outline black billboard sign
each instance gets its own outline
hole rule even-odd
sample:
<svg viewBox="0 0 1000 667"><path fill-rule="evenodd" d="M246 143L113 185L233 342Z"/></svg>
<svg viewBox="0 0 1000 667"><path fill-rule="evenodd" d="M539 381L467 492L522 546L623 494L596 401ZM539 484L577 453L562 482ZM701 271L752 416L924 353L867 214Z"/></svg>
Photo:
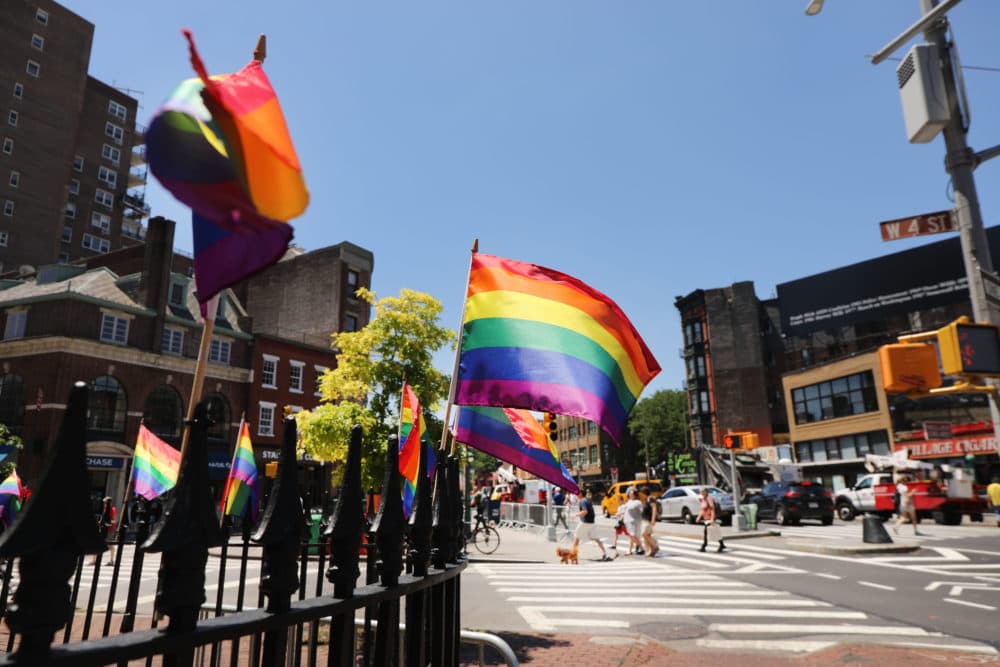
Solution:
<svg viewBox="0 0 1000 667"><path fill-rule="evenodd" d="M969 300L967 283L959 239L955 237L777 285L777 292L784 334L799 335L864 321L880 320L890 315L926 309ZM1000 226L986 229L994 264L999 265Z"/></svg>

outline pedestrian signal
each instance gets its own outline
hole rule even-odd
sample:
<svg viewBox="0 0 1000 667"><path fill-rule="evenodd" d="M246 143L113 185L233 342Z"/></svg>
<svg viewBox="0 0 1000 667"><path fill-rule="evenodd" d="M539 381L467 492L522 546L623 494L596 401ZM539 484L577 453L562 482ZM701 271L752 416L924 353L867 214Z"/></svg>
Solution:
<svg viewBox="0 0 1000 667"><path fill-rule="evenodd" d="M878 357L881 370L883 388L888 393L923 392L941 386L942 382L938 366L937 351L932 343L903 343L880 346L878 350ZM942 346L942 357L946 356Z"/></svg>
<svg viewBox="0 0 1000 667"><path fill-rule="evenodd" d="M743 448L747 450L755 449L759 447L759 439L758 434L754 433L747 433L743 438Z"/></svg>
<svg viewBox="0 0 1000 667"><path fill-rule="evenodd" d="M975 375L996 376L1000 375L1000 327L992 324L971 323L966 317L962 317L936 332L940 351L942 371L947 375Z"/></svg>
<svg viewBox="0 0 1000 667"><path fill-rule="evenodd" d="M557 414L550 412L544 412L543 427L550 440L555 441L558 439L556 418Z"/></svg>
<svg viewBox="0 0 1000 667"><path fill-rule="evenodd" d="M724 437L724 444L727 449L737 449L741 447L741 435L733 434L729 434Z"/></svg>
<svg viewBox="0 0 1000 667"><path fill-rule="evenodd" d="M269 478L276 478L278 473L278 462L267 462L265 465L265 476Z"/></svg>

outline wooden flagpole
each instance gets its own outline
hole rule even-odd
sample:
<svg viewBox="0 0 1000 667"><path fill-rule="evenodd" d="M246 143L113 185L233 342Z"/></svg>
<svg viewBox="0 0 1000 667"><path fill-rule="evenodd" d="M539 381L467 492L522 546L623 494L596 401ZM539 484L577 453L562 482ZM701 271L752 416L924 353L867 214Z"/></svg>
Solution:
<svg viewBox="0 0 1000 667"><path fill-rule="evenodd" d="M469 271L467 276L466 295L463 299L463 304L459 321L459 335L452 375L450 380L449 393L443 424L442 436L440 446L440 451L446 451L451 409L453 405L456 391L456 377L458 373L460 362L465 311L468 298L468 287L471 277L472 258L470 257ZM471 251L472 256L478 252L478 239L474 239ZM451 454L454 456L456 447L455 441L453 438Z"/></svg>
<svg viewBox="0 0 1000 667"><path fill-rule="evenodd" d="M231 463L222 498L223 506L220 512L220 527L224 525L226 515L224 506L226 499L226 495L229 489L229 482L235 462L236 454L239 447L239 442L245 420L245 411L241 411L241 415L240 422L237 433L237 437L233 444L232 450L230 456Z"/></svg>
<svg viewBox="0 0 1000 667"><path fill-rule="evenodd" d="M135 447L133 447L133 455L130 463L128 481L122 500L119 506L121 509L118 516L118 524L115 530L115 535L120 531L122 524L126 506L130 493L133 488L135 457ZM140 422L140 427L142 427L144 423L144 418Z"/></svg>

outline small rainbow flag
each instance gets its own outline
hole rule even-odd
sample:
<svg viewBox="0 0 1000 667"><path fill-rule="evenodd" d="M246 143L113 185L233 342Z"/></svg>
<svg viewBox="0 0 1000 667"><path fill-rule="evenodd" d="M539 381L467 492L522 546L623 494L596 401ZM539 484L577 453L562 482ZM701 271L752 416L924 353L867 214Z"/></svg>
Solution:
<svg viewBox="0 0 1000 667"><path fill-rule="evenodd" d="M152 172L166 189L192 209L197 295L205 316L205 303L218 292L257 273L280 259L294 233L287 221L303 213L309 202L301 168L277 97L259 62L255 60L235 74L210 76L197 51L190 31L185 30L193 68L199 76L181 83L154 116L146 133L147 160Z"/></svg>
<svg viewBox="0 0 1000 667"><path fill-rule="evenodd" d="M627 317L611 299L575 278L548 268L475 252L471 266L454 403L460 405L511 407L575 416L594 421L619 443L628 414L648 382L660 372L660 366Z"/></svg>
<svg viewBox="0 0 1000 667"><path fill-rule="evenodd" d="M223 515L244 516L249 508L252 521L257 520L259 501L259 479L250 435L249 426L245 420L240 425L237 447L234 452L232 463L220 507Z"/></svg>
<svg viewBox="0 0 1000 667"><path fill-rule="evenodd" d="M459 409L454 439L525 470L555 485L579 494L579 489L572 476L561 462L557 451L542 426L529 411L509 408L463 406Z"/></svg>
<svg viewBox="0 0 1000 667"><path fill-rule="evenodd" d="M2 522L5 528L9 527L13 522L21 508L21 499L23 495L23 487L15 470L12 471L0 485L0 522Z"/></svg>
<svg viewBox="0 0 1000 667"><path fill-rule="evenodd" d="M180 452L156 436L142 424L140 424L133 460L132 477L134 493L151 501L175 486L178 477L180 464Z"/></svg>
<svg viewBox="0 0 1000 667"><path fill-rule="evenodd" d="M425 430L424 423L418 400L415 393L410 386L404 383L402 393L400 416L399 470L403 480L403 507L405 517L410 516L418 482L419 460L422 448L421 440Z"/></svg>

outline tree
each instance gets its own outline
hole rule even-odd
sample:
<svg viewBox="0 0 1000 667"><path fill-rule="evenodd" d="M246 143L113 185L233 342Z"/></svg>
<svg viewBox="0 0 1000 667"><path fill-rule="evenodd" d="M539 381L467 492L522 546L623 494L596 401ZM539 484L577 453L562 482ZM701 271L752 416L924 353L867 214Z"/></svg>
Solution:
<svg viewBox="0 0 1000 667"><path fill-rule="evenodd" d="M666 457L667 451L680 449L686 446L688 439L687 414L687 400L685 392L678 390L660 390L648 397L641 399L635 406L628 419L628 428L640 444L639 458L645 460L645 447L648 446L651 465L655 465Z"/></svg>
<svg viewBox="0 0 1000 667"><path fill-rule="evenodd" d="M448 377L432 366L433 354L447 345L454 349L455 333L438 323L442 308L440 302L429 295L408 289L401 290L399 297L387 297L376 300L375 292L362 288L357 291L357 297L374 307L375 315L371 322L360 331L335 333L331 335L338 365L324 374L321 383L322 403L316 410L299 412L295 419L302 436L301 447L316 458L333 461L344 461L351 425L358 422L364 429L362 464L362 482L369 488L380 489L388 437L397 432L400 398L404 379L414 390L425 414L435 409L448 394Z"/></svg>
<svg viewBox="0 0 1000 667"><path fill-rule="evenodd" d="M21 437L12 432L5 424L0 423L0 444L13 446L14 450L0 463L0 482L6 479L15 468L18 460L20 452L23 448L23 443Z"/></svg>

